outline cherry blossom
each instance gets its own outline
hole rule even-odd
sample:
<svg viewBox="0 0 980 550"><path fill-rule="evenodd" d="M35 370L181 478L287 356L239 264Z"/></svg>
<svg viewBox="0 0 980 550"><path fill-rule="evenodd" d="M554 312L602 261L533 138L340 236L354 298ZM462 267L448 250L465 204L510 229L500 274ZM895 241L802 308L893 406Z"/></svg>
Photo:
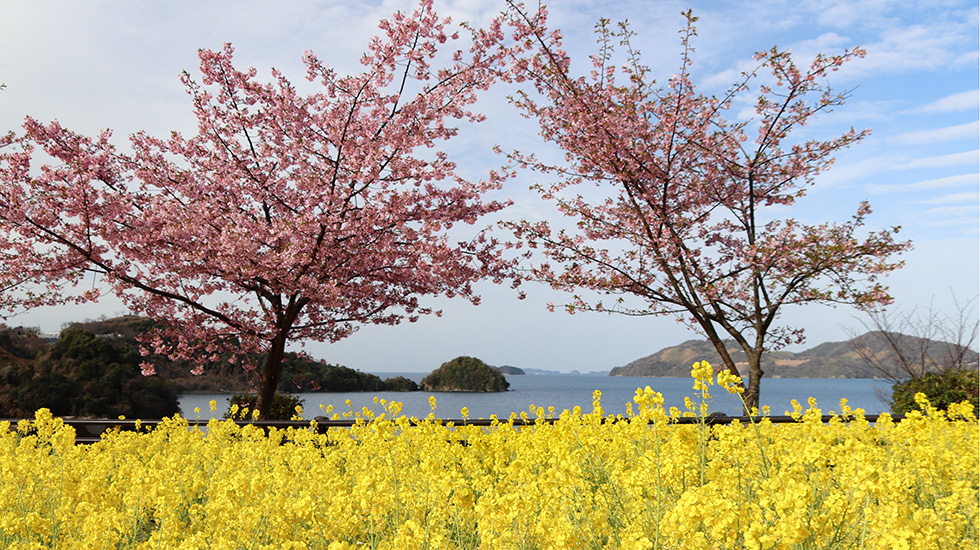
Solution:
<svg viewBox="0 0 980 550"><path fill-rule="evenodd" d="M484 181L468 181L457 174L456 166L437 146L457 134L452 121L479 121L484 116L468 109L507 67L515 52L506 48L500 20L483 29L457 28L435 14L431 0L422 0L412 14L398 13L379 25L380 35L370 41L360 74L340 75L309 51L304 54L308 80L320 86L315 93L303 94L277 70L264 82L253 68L237 69L230 44L218 51L200 50L200 76L182 75L197 121L197 133L157 137L141 133L130 136L127 150L115 144L110 130L88 138L52 122L25 119L23 135L6 137L0 145L0 248L5 260L0 279L5 310L96 300L106 290L118 296L133 313L150 316L163 326L145 341L148 350L200 363L224 354L267 353L263 366L244 364L259 373L259 407L263 418L268 414L287 341L339 341L364 324L395 324L437 312L421 303L422 296L457 296L479 303L471 284L488 276L499 282L511 275L513 262L504 259L499 245L486 231L470 230L470 239L454 243L446 231L455 224L475 225L482 216L500 211L508 203L483 199L486 193L499 189L510 173L492 171ZM96 276L106 285L80 293L71 289Z"/></svg>
<svg viewBox="0 0 980 550"><path fill-rule="evenodd" d="M510 22L535 50L516 66L536 88L514 97L517 107L540 124L540 137L565 151L566 164L548 164L528 152L515 151L507 155L514 165L548 175L553 181L534 188L575 224L525 220L508 224L518 238L545 257L534 268L532 277L575 295L566 307L569 312L588 310L636 315L673 315L711 340L726 369L741 378L736 362L747 362L746 408L757 405L763 354L803 340L802 329L774 324L784 306L817 302L872 308L891 301L879 277L903 265L890 257L910 248L910 244L894 240L899 228L868 232L864 228L871 206L862 202L849 222L809 225L781 216L833 162L833 154L860 141L869 132L852 130L830 140L793 140L795 133L817 115L843 105L849 94L830 89L826 76L865 53L857 48L838 55L818 55L807 67L797 65L788 52L775 49L756 54L757 69L746 73L721 97L699 94L691 77L696 17L687 12L688 25L681 33L680 71L659 85L631 43L632 30L605 20L596 25L599 47L587 76L572 75L570 58L562 49L561 34L547 28L547 10L530 13L520 3L510 2ZM753 119L738 119L728 112L755 94ZM624 64L613 64L618 49L623 50ZM579 294L583 289L599 294L598 300ZM726 347L725 339L735 340L737 350Z"/></svg>

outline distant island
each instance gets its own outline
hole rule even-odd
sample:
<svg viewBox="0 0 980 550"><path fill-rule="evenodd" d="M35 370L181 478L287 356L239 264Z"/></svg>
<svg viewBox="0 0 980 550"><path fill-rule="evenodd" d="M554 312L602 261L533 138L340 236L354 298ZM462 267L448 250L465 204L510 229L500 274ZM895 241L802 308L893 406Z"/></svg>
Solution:
<svg viewBox="0 0 980 550"><path fill-rule="evenodd" d="M767 378L882 378L883 374L861 358L855 350L855 340L860 339L874 340L869 333L848 341L824 343L801 352L779 351L766 353L762 361L762 368ZM705 359L714 365L722 363L720 357L709 340L690 340L678 345L665 348L653 354L636 360L624 366L612 368L609 376L644 377L689 377L692 363ZM734 340L725 340L725 344L739 368L743 369L747 364L745 355ZM974 362L978 360L978 354L970 350L968 360ZM955 345L941 343L933 347L941 353L941 347ZM911 344L915 345L916 337L902 336L911 340Z"/></svg>
<svg viewBox="0 0 980 550"><path fill-rule="evenodd" d="M608 371L589 371L584 373L578 370L574 370L566 372L562 371L532 368L526 368L524 369L526 375L570 375L593 376L604 376L608 375Z"/></svg>
<svg viewBox="0 0 980 550"><path fill-rule="evenodd" d="M512 366L506 365L505 366L493 367L497 370L502 374L507 375L524 375L526 374L524 370L520 368Z"/></svg>
<svg viewBox="0 0 980 550"><path fill-rule="evenodd" d="M460 356L444 364L423 379L420 384L420 388L424 391L496 392L507 391L509 385L501 371L487 365L482 361L474 357Z"/></svg>

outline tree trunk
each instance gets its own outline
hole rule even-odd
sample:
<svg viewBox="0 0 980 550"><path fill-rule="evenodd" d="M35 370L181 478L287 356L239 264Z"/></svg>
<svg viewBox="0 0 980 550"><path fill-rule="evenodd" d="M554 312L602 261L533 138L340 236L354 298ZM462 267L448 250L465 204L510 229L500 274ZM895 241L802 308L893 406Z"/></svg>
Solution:
<svg viewBox="0 0 980 550"><path fill-rule="evenodd" d="M259 419L268 421L276 391L284 357L287 331L281 330L271 342L262 369L262 380L258 392L258 401Z"/></svg>
<svg viewBox="0 0 980 550"><path fill-rule="evenodd" d="M719 355L726 369L732 374L739 377L741 386L745 387L744 381L741 376L734 361L731 357L722 339L713 332L711 332L709 338Z"/></svg>
<svg viewBox="0 0 980 550"><path fill-rule="evenodd" d="M747 345L741 346L746 354L748 362L749 383L746 387L744 378L740 373L735 363L724 344L722 338L708 326L706 330L710 341L721 358L724 365L731 374L738 376L744 389L742 396L745 415L749 414L753 408L758 409L760 390L760 382L764 373L761 368L761 362L762 352L750 349L746 349Z"/></svg>
<svg viewBox="0 0 980 550"><path fill-rule="evenodd" d="M747 353L748 365L749 383L743 395L744 405L746 414L750 414L754 408L759 412L760 382L764 373L761 368L761 363L762 353Z"/></svg>

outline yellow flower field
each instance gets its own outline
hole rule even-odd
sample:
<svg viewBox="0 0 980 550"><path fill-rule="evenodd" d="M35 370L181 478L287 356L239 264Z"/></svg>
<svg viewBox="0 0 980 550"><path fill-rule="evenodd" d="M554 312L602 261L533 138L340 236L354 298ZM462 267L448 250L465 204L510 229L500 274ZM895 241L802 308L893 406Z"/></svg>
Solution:
<svg viewBox="0 0 980 550"><path fill-rule="evenodd" d="M872 425L841 402L842 415L824 424L814 403L805 411L797 407L800 423L774 425L764 416L754 423L680 425L671 422L680 414L700 415L702 402L691 401L688 412L663 411L661 396L648 388L637 392L631 414L616 421L604 417L597 395L593 412L564 411L557 422L518 428L505 419L490 428L442 425L431 415L414 426L389 402L386 414L322 434L306 429L270 430L212 419L205 433L176 417L150 431L112 433L96 444L75 446L73 430L42 408L33 422L0 426L0 548L377 549L427 548L536 549L564 548L701 549L977 548L978 538L978 422L968 404L944 413L922 403L924 411L895 422L885 415ZM709 401L710 368L695 364L695 387L703 402ZM545 418L551 413L537 408L525 415ZM723 375L719 385L731 388L732 381Z"/></svg>

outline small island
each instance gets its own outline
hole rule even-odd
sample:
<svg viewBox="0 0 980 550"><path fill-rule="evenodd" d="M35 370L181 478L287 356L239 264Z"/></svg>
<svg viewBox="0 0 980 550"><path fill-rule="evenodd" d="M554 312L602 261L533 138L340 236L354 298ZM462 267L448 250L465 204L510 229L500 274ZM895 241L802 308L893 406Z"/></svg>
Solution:
<svg viewBox="0 0 980 550"><path fill-rule="evenodd" d="M524 375L526 374L524 370L520 368L513 366L507 365L503 365L505 366L493 367L501 373L505 375Z"/></svg>
<svg viewBox="0 0 980 550"><path fill-rule="evenodd" d="M442 365L422 380L420 386L423 391L489 392L496 392L507 391L509 384L501 372L476 358L464 356L460 356Z"/></svg>

